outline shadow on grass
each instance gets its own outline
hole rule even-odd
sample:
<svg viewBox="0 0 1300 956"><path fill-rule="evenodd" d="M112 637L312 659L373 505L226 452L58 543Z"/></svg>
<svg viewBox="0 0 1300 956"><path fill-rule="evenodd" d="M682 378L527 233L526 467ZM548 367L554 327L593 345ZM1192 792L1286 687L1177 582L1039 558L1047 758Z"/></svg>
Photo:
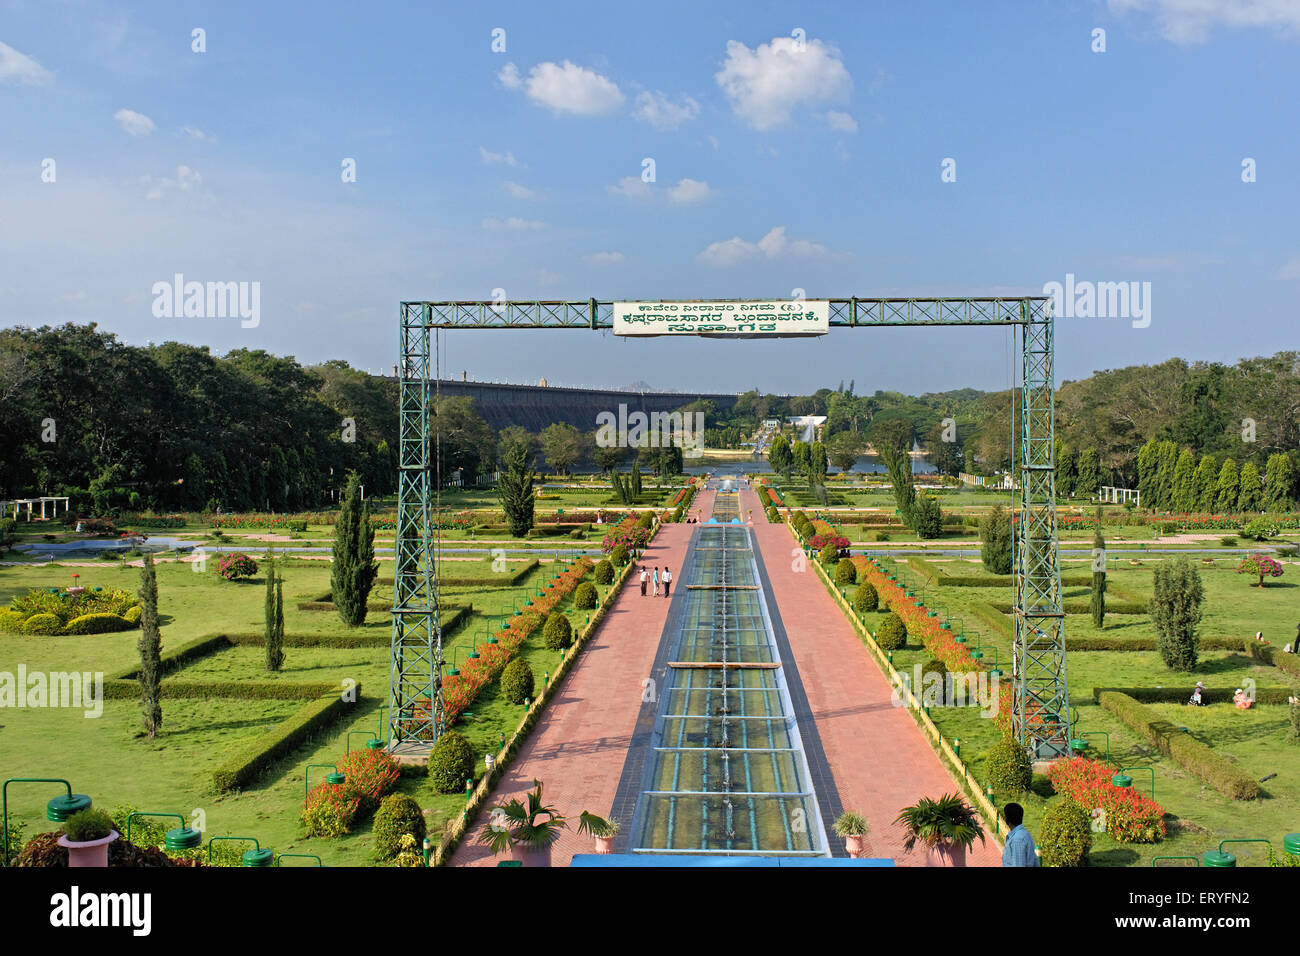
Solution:
<svg viewBox="0 0 1300 956"><path fill-rule="evenodd" d="M1089 866L1122 867L1135 865L1140 858L1138 853L1132 850L1123 848L1116 848L1102 851L1095 851L1089 854Z"/></svg>

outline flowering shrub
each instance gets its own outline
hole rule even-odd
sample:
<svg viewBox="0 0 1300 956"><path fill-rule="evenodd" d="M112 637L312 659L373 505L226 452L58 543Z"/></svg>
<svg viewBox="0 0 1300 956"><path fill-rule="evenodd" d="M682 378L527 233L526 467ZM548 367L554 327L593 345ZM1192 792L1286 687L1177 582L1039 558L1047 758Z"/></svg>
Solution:
<svg viewBox="0 0 1300 956"><path fill-rule="evenodd" d="M650 529L638 526L639 516L634 513L629 513L609 532L605 535L601 546L604 553L609 554L617 547L621 545L630 551L643 549L647 545L651 535Z"/></svg>
<svg viewBox="0 0 1300 956"><path fill-rule="evenodd" d="M308 836L334 838L346 835L359 810L361 799L349 793L346 785L322 783L308 793L301 816L301 822Z"/></svg>
<svg viewBox="0 0 1300 956"><path fill-rule="evenodd" d="M1280 563L1271 557L1263 554L1251 554L1244 559L1236 570L1238 574L1247 573L1258 576L1258 586L1263 587L1265 577L1278 577L1283 575L1283 569Z"/></svg>
<svg viewBox="0 0 1300 956"><path fill-rule="evenodd" d="M446 719L449 725L472 704L484 687L496 680L524 642L541 627L547 617L570 595L593 568L592 561L581 557L566 571L545 585L543 597L533 599L532 606L513 618L508 626L496 632L497 643L475 645L480 657L465 661L460 668L461 674L445 676L443 690Z"/></svg>
<svg viewBox="0 0 1300 956"><path fill-rule="evenodd" d="M359 798L359 812L368 813L376 809L381 801L396 785L400 776L399 766L387 751L364 749L349 751L338 764L339 770L346 775L345 788L349 795Z"/></svg>
<svg viewBox="0 0 1300 956"><path fill-rule="evenodd" d="M214 515L209 519L213 527L219 529L254 530L305 530L307 523L333 523L333 515L305 514L294 515L246 513L248 514L228 514Z"/></svg>
<svg viewBox="0 0 1300 956"><path fill-rule="evenodd" d="M1130 787L1117 787L1111 781L1115 769L1103 761L1077 757L1055 761L1049 771L1049 778L1055 791L1068 797L1089 811L1101 809L1106 831L1119 843L1155 843L1165 836L1164 811L1161 805Z"/></svg>
<svg viewBox="0 0 1300 956"><path fill-rule="evenodd" d="M254 559L243 553L225 554L219 560L217 571L218 575L231 582L245 577L250 577L257 573L258 565Z"/></svg>
<svg viewBox="0 0 1300 956"><path fill-rule="evenodd" d="M33 588L26 593L12 598L9 609L20 623L36 614L48 614L56 617L62 627L75 619L90 614L109 614L124 617L131 608L138 606L138 600L134 594L123 589L112 589L101 592L86 591L76 594L65 592L50 593L47 589Z"/></svg>
<svg viewBox="0 0 1300 956"><path fill-rule="evenodd" d="M820 551L829 544L838 552L850 547L850 542L848 538L836 533L819 533L813 535L806 543L815 550Z"/></svg>

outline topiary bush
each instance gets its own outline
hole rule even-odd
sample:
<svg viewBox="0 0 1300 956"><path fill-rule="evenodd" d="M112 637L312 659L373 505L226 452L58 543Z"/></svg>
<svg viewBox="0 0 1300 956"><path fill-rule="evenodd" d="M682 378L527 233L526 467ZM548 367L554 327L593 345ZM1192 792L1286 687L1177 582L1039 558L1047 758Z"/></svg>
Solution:
<svg viewBox="0 0 1300 956"><path fill-rule="evenodd" d="M402 837L409 834L415 839L417 846L421 845L426 833L426 823L420 807L413 798L405 794L393 794L384 798L375 815L373 827L375 858L380 861L390 860L396 857L401 848Z"/></svg>
<svg viewBox="0 0 1300 956"><path fill-rule="evenodd" d="M257 573L258 565L254 559L243 553L223 554L218 563L217 574L228 581L233 581L245 578L251 577Z"/></svg>
<svg viewBox="0 0 1300 956"><path fill-rule="evenodd" d="M872 534L872 540L876 542L886 542L890 540L890 536L888 532L882 531L874 531Z"/></svg>
<svg viewBox="0 0 1300 956"><path fill-rule="evenodd" d="M553 650L563 650L568 648L573 642L572 624L564 613L556 611L549 615L543 628L543 637L546 648Z"/></svg>
<svg viewBox="0 0 1300 956"><path fill-rule="evenodd" d="M436 742L430 754L428 766L429 784L439 793L454 793L463 791L467 780L473 778L476 761L475 752L465 737L456 731L446 731Z"/></svg>
<svg viewBox="0 0 1300 956"><path fill-rule="evenodd" d="M872 582L864 581L856 589L853 600L853 605L856 611L862 613L875 612L879 606L879 595Z"/></svg>
<svg viewBox="0 0 1300 956"><path fill-rule="evenodd" d="M839 551L834 544L828 543L819 552L818 557L821 563L825 566L829 566L836 563L838 560Z"/></svg>
<svg viewBox="0 0 1300 956"><path fill-rule="evenodd" d="M609 560L615 566L621 567L627 564L629 559L629 553L628 548L621 544L616 546L610 551Z"/></svg>
<svg viewBox="0 0 1300 956"><path fill-rule="evenodd" d="M20 614L8 608L0 608L0 632L15 633L21 633L25 618Z"/></svg>
<svg viewBox="0 0 1300 956"><path fill-rule="evenodd" d="M843 558L838 561L835 572L835 582L840 585L851 584L855 584L857 579L857 570L855 565L851 559L847 558Z"/></svg>
<svg viewBox="0 0 1300 956"><path fill-rule="evenodd" d="M1032 767L1026 750L1011 736L1007 735L991 749L986 759L986 770L988 782L999 797L1016 796L1028 792L1032 778Z"/></svg>
<svg viewBox="0 0 1300 956"><path fill-rule="evenodd" d="M1048 808L1039 827L1040 860L1042 865L1052 867L1078 867L1087 866L1092 843L1090 814L1080 804L1068 798L1063 798Z"/></svg>
<svg viewBox="0 0 1300 956"><path fill-rule="evenodd" d="M595 585L590 582L581 582L574 591L574 607L581 610L595 609L598 605L599 601Z"/></svg>
<svg viewBox="0 0 1300 956"><path fill-rule="evenodd" d="M102 839L114 832L114 823L109 813L101 809L89 808L72 814L64 821L63 830L69 842L83 843Z"/></svg>
<svg viewBox="0 0 1300 956"><path fill-rule="evenodd" d="M597 584L607 585L612 583L614 578L614 572L613 567L609 560L603 559L596 564L594 571L594 578Z"/></svg>
<svg viewBox="0 0 1300 956"><path fill-rule="evenodd" d="M22 625L22 634L30 635L46 636L60 634L63 626L58 617L50 613L38 613L27 618Z"/></svg>
<svg viewBox="0 0 1300 956"><path fill-rule="evenodd" d="M889 651L901 648L906 645L907 633L906 626L900 616L893 612L889 612L881 621L874 636L876 642L881 649Z"/></svg>
<svg viewBox="0 0 1300 956"><path fill-rule="evenodd" d="M139 624L142 612L142 609L138 604L128 609L122 616L129 625L133 627Z"/></svg>
<svg viewBox="0 0 1300 956"><path fill-rule="evenodd" d="M525 699L532 697L535 685L535 678L530 665L523 658L516 658L509 663L504 670L500 679L500 685L502 693L510 703L518 705L524 703Z"/></svg>
<svg viewBox="0 0 1300 956"><path fill-rule="evenodd" d="M100 634L128 630L132 628L133 624L115 614L107 613L91 613L72 619L63 629L63 634L77 635ZM137 615L137 621L139 609L136 607Z"/></svg>

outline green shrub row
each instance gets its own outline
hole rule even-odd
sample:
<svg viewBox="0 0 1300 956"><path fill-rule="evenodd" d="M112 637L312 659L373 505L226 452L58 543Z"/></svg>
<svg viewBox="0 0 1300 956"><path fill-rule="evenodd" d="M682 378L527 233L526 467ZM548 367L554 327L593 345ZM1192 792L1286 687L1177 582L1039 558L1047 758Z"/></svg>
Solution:
<svg viewBox="0 0 1300 956"><path fill-rule="evenodd" d="M252 783L258 775L278 759L290 753L310 737L320 732L352 709L360 699L360 685L357 685L355 697L350 701L344 700L342 695L335 692L326 697L313 700L266 733L240 747L226 758L213 772L214 787L219 792L240 789Z"/></svg>
<svg viewBox="0 0 1300 956"><path fill-rule="evenodd" d="M336 682L248 681L220 681L164 679L160 684L161 696L167 699L298 700L314 699L328 693L339 694L340 688ZM105 699L138 699L142 690L135 679L109 679L105 678L103 695Z"/></svg>
<svg viewBox="0 0 1300 956"><path fill-rule="evenodd" d="M939 582L940 586L951 587L1011 587L1013 583L1013 575L976 574L972 575L952 575L944 573ZM1087 575L1063 575L1061 581L1063 587L1091 587L1091 574Z"/></svg>
<svg viewBox="0 0 1300 956"><path fill-rule="evenodd" d="M1237 800L1255 800L1260 794L1259 784L1221 754L1196 739L1132 697L1115 691L1104 691L1096 697L1101 706L1115 715L1135 731L1155 744L1160 751L1168 756L1184 769L1192 773L1224 795Z"/></svg>
<svg viewBox="0 0 1300 956"><path fill-rule="evenodd" d="M1134 602L1107 602L1106 606L1106 613L1120 615L1143 615L1148 613L1148 605ZM1090 614L1090 605L1088 601L1082 600L1068 600L1062 602L1062 610L1067 614L1074 614L1085 615ZM1005 615L1011 613L1011 602L988 602L990 607Z"/></svg>
<svg viewBox="0 0 1300 956"><path fill-rule="evenodd" d="M1289 676L1296 679L1300 679L1300 655L1285 652L1279 647L1251 639L1244 639L1242 643L1248 655L1257 660L1263 661L1281 670ZM1205 646L1203 638L1201 646Z"/></svg>
<svg viewBox="0 0 1300 956"><path fill-rule="evenodd" d="M1153 688L1149 687L1095 687L1092 692L1094 700L1100 702L1100 694L1115 693L1125 695L1143 703L1184 703L1190 698L1194 682L1190 680L1182 686ZM1254 695L1258 705L1286 705L1290 696L1296 694L1293 689L1282 687L1257 688ZM1203 693L1203 699L1208 703L1231 703L1235 688L1211 688Z"/></svg>
<svg viewBox="0 0 1300 956"><path fill-rule="evenodd" d="M1157 650L1156 638L1074 637L1066 636L1066 651L1107 651L1126 652L1153 651ZM1199 638L1199 650L1222 650L1241 651L1243 641L1239 638L1210 636Z"/></svg>

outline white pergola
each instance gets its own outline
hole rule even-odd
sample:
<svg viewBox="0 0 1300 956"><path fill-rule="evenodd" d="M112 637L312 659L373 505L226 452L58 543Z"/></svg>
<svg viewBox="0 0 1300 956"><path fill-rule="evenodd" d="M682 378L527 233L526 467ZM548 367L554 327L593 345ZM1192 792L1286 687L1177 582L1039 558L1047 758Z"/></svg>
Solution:
<svg viewBox="0 0 1300 956"><path fill-rule="evenodd" d="M69 497L63 496L43 496L41 497L0 501L0 515L8 514L12 505L12 517L17 520L21 506L25 506L27 510L27 520L33 520L33 507L39 507L39 518L43 519L57 517L59 513L59 503L62 502L64 514L69 510ZM46 511L47 502L51 505L51 514L47 516Z"/></svg>
<svg viewBox="0 0 1300 956"><path fill-rule="evenodd" d="M1108 503L1124 503L1131 500L1136 506L1140 507L1140 490L1119 488L1111 486L1101 486L1098 492L1098 501Z"/></svg>

